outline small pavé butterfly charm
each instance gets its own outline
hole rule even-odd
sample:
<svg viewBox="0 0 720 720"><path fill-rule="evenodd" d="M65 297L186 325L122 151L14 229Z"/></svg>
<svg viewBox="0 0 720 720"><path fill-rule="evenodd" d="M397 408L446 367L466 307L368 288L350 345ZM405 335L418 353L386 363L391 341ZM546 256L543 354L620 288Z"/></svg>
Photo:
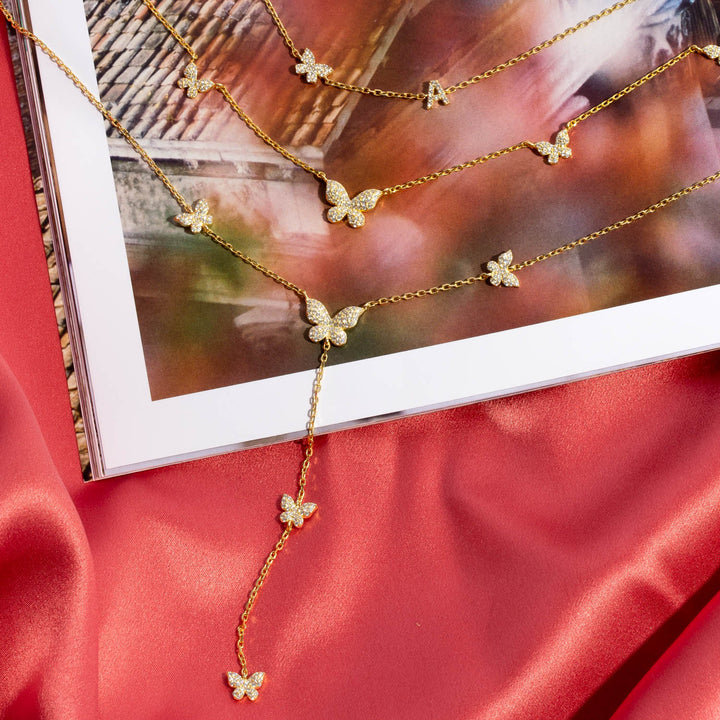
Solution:
<svg viewBox="0 0 720 720"><path fill-rule="evenodd" d="M362 227L365 223L365 218L363 213L374 208L378 200L383 194L381 190L373 189L364 190L352 199L342 184L333 180L327 180L326 199L335 206L327 210L327 219L334 224L341 221L347 216L347 223L354 228Z"/></svg>
<svg viewBox="0 0 720 720"><path fill-rule="evenodd" d="M229 671L227 677L230 687L235 688L232 695L236 700L240 700L245 696L251 701L255 701L258 696L258 689L262 686L265 676L265 672L256 672L248 678L246 678L235 672Z"/></svg>
<svg viewBox="0 0 720 720"><path fill-rule="evenodd" d="M177 223L185 227L189 228L190 232L196 234L201 232L204 226L210 226L213 221L213 217L209 213L209 206L206 200L201 199L196 202L192 213L182 213L173 218Z"/></svg>
<svg viewBox="0 0 720 720"><path fill-rule="evenodd" d="M509 270L513 257L512 251L508 250L498 256L497 262L491 260L487 264L487 269L490 274L489 282L496 287L502 284L504 287L519 287L519 282L517 277Z"/></svg>
<svg viewBox="0 0 720 720"><path fill-rule="evenodd" d="M557 133L555 143L543 141L534 144L539 153L547 158L548 164L556 164L560 158L570 158L573 152L569 146L569 133L567 129L563 129Z"/></svg>
<svg viewBox="0 0 720 720"><path fill-rule="evenodd" d="M306 297L306 315L309 322L313 324L308 333L309 339L313 342L321 342L327 339L335 346L344 346L347 341L347 335L345 331L356 326L358 319L364 313L365 308L354 306L346 307L332 317L320 301Z"/></svg>
<svg viewBox="0 0 720 720"><path fill-rule="evenodd" d="M184 77L177 81L178 87L186 90L187 97L192 98L196 98L199 93L203 93L208 91L215 87L215 83L211 81L202 79L198 81L198 69L194 62L190 62L184 70Z"/></svg>
<svg viewBox="0 0 720 720"><path fill-rule="evenodd" d="M280 522L284 524L290 523L297 528L303 527L305 519L309 518L317 508L317 504L308 502L304 503L297 503L289 494L283 494L281 501L281 506L283 511L280 515Z"/></svg>
<svg viewBox="0 0 720 720"><path fill-rule="evenodd" d="M309 49L305 49L301 57L301 62L295 65L295 72L299 75L305 75L305 80L309 83L315 84L319 78L326 79L332 71L331 67L327 65L318 63L315 60L314 54Z"/></svg>
<svg viewBox="0 0 720 720"><path fill-rule="evenodd" d="M702 48L702 52L709 58L717 61L720 66L720 46L714 45L709 45Z"/></svg>

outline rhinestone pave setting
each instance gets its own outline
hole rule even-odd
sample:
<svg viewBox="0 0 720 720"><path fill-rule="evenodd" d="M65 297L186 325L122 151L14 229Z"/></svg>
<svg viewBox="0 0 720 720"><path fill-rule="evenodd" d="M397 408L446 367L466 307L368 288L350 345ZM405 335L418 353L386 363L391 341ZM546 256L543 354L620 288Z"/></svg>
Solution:
<svg viewBox="0 0 720 720"><path fill-rule="evenodd" d="M568 158L572 157L572 151L569 145L569 133L567 129L563 129L557 133L555 143L551 143L546 141L535 143L535 146L540 155L545 156L548 164L554 165L557 164L560 158Z"/></svg>
<svg viewBox="0 0 720 720"><path fill-rule="evenodd" d="M363 191L351 199L347 191L340 182L328 179L326 189L326 199L334 206L327 211L327 219L334 224L346 218L349 226L353 228L362 227L365 223L364 213L375 208L376 204L383 193L377 189L369 189Z"/></svg>
<svg viewBox="0 0 720 720"><path fill-rule="evenodd" d="M196 234L201 232L205 226L209 227L213 221L213 216L210 214L208 202L202 199L196 202L191 213L182 213L173 218L177 223L189 229L191 233Z"/></svg>
<svg viewBox="0 0 720 720"><path fill-rule="evenodd" d="M233 698L239 701L245 697L249 700L254 702L259 697L258 689L262 686L265 676L265 672L256 672L249 677L245 677L229 670L227 674L228 683L234 690L232 694Z"/></svg>
<svg viewBox="0 0 720 720"><path fill-rule="evenodd" d="M295 65L295 70L296 74L305 76L305 81L314 85L319 78L324 79L328 77L332 72L332 68L325 64L317 63L311 50L305 49L301 57L301 62Z"/></svg>
<svg viewBox="0 0 720 720"><path fill-rule="evenodd" d="M341 310L332 317L321 301L306 297L306 315L309 322L313 325L308 332L308 338L313 342L319 343L327 339L335 346L344 346L347 341L347 330L355 327L361 315L365 312L365 308L356 306L350 306Z"/></svg>
<svg viewBox="0 0 720 720"><path fill-rule="evenodd" d="M516 275L511 272L510 268L513 258L513 254L510 249L498 256L498 262L492 260L487 263L487 269L490 274L489 282L494 286L519 287L519 281Z"/></svg>
<svg viewBox="0 0 720 720"><path fill-rule="evenodd" d="M196 98L199 93L207 92L215 87L215 83L211 81L203 79L198 79L198 69L194 62L190 62L186 67L184 71L184 77L177 81L178 87L185 89L187 97L192 98Z"/></svg>
<svg viewBox="0 0 720 720"><path fill-rule="evenodd" d="M285 524L290 523L295 527L299 528L303 526L305 519L309 518L317 508L316 503L307 502L303 503L297 502L288 494L283 494L281 501L281 506L283 510L279 518L281 523Z"/></svg>

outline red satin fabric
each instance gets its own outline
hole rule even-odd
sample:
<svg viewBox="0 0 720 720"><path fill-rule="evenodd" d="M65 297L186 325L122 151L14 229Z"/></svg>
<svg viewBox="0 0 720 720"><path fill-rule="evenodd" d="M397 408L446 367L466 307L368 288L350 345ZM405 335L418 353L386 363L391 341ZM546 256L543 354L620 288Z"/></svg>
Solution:
<svg viewBox="0 0 720 720"><path fill-rule="evenodd" d="M527 720L664 720L720 718L720 353L703 355L530 394L319 438L308 494L320 509L280 556L250 622L247 646L251 669L268 673L255 707L240 706L231 697L223 673L237 669L233 635L246 594L280 530L276 517L279 495L294 488L302 452L296 443L276 446L86 485L81 482L47 276L4 38L0 51L0 185L3 261L0 301L0 717L9 719L256 718Z"/></svg>

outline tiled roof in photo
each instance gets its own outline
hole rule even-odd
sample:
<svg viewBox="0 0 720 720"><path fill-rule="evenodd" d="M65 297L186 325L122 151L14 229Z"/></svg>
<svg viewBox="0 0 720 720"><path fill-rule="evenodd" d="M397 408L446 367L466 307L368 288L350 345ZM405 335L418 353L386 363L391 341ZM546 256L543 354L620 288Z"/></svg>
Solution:
<svg viewBox="0 0 720 720"><path fill-rule="evenodd" d="M324 147L342 109L352 107L358 96L331 89L307 86L293 71L294 61L260 0L161 0L156 6L198 53L199 75L225 84L242 107L269 133L282 144ZM241 122L213 92L195 102L188 102L176 84L190 58L140 0L86 0L84 4L102 100L136 137L164 140L203 140L233 142L243 130ZM308 20L300 16L297 4L284 3L284 21L301 49L312 41L319 62L342 64L342 80L352 82L368 80L402 21L413 7L425 5L427 1L373 0L363 3L363 23L347 22L330 11L328 23L321 18L319 0L309 0L303 4Z"/></svg>

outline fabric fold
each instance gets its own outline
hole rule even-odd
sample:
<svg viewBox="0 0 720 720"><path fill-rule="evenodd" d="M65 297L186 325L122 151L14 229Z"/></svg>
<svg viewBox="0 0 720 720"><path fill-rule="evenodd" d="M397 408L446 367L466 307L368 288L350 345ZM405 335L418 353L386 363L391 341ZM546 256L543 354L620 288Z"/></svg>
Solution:
<svg viewBox="0 0 720 720"><path fill-rule="evenodd" d="M50 458L41 432L19 386L4 361L0 358L0 508L0 681L0 714L3 718L60 720L97 717L97 637L94 568L88 540L76 509Z"/></svg>

